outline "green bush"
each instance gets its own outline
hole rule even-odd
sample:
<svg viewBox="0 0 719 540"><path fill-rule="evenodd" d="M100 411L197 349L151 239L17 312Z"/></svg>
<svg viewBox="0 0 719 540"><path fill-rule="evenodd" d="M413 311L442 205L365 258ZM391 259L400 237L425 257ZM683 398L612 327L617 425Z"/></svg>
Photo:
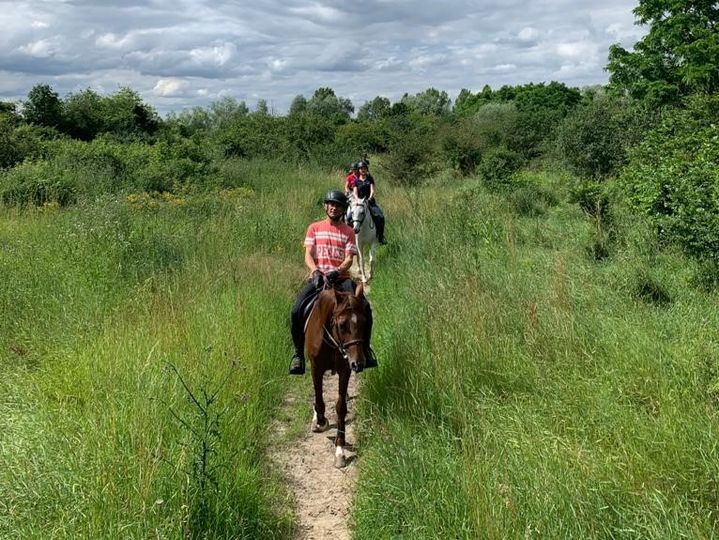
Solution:
<svg viewBox="0 0 719 540"><path fill-rule="evenodd" d="M37 163L27 162L23 163L5 172L0 175L0 198L5 206L25 206L29 205L42 206L48 203L56 203L63 206L73 203L77 197L76 189L71 180L56 171L49 162L42 161Z"/></svg>
<svg viewBox="0 0 719 540"><path fill-rule="evenodd" d="M620 180L634 208L650 217L663 239L677 243L689 254L699 259L719 261L719 137L715 126L719 123L719 97L693 97L684 109L679 109L668 112L659 126L648 133L644 141L631 152L629 163L622 174Z"/></svg>
<svg viewBox="0 0 719 540"><path fill-rule="evenodd" d="M557 197L551 190L535 184L526 184L518 187L511 192L509 196L510 201L516 213L521 216L532 217L538 216L544 214L547 208L554 206L558 203Z"/></svg>
<svg viewBox="0 0 719 540"><path fill-rule="evenodd" d="M478 172L486 184L491 187L498 187L510 183L512 176L520 169L523 164L523 159L521 155L513 151L503 147L498 147L489 150L483 158L478 168Z"/></svg>
<svg viewBox="0 0 719 540"><path fill-rule="evenodd" d="M349 151L353 155L362 155L366 153L383 153L387 151L389 135L384 125L381 121L366 121L364 122L351 122L338 127L335 136L335 140L340 147Z"/></svg>
<svg viewBox="0 0 719 540"><path fill-rule="evenodd" d="M434 145L434 134L426 130L415 130L407 133L403 136L397 138L391 143L389 152L382 161L383 168L389 173L390 178L400 185L410 186L420 185L435 169L433 143Z"/></svg>
<svg viewBox="0 0 719 540"><path fill-rule="evenodd" d="M180 139L176 141L162 141L154 145L138 142L126 144L118 143L102 136L90 142L67 140L54 140L45 143L45 159L21 164L3 173L0 177L0 191L3 202L7 205L43 204L54 201L63 205L72 203L78 198L96 197L106 193L113 193L121 191L143 191L150 192L179 191L205 184L212 171L209 153L196 142L190 139Z"/></svg>
<svg viewBox="0 0 719 540"><path fill-rule="evenodd" d="M583 178L594 179L603 179L616 175L626 161L627 150L639 141L653 120L654 113L628 101L607 96L598 96L586 105L578 108L559 125L556 141L556 151L560 160L571 172Z"/></svg>
<svg viewBox="0 0 719 540"><path fill-rule="evenodd" d="M447 127L442 135L441 146L442 157L453 170L458 171L463 175L469 175L473 173L481 160L483 151L483 141L474 130L471 129L472 125L471 119L463 119L456 124Z"/></svg>
<svg viewBox="0 0 719 540"><path fill-rule="evenodd" d="M609 208L609 197L607 187L603 182L595 180L584 180L578 179L570 191L570 201L577 203L584 212L590 216L602 218L607 215Z"/></svg>

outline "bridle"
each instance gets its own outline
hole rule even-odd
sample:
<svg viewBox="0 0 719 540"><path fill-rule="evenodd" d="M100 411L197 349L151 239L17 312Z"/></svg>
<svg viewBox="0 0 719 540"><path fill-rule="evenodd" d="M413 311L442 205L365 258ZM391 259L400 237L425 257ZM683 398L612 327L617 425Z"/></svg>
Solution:
<svg viewBox="0 0 719 540"><path fill-rule="evenodd" d="M342 356L347 361L349 361L349 357L347 353L347 349L352 346L362 343L365 340L361 338L354 339L344 342L339 339L339 333L337 319L337 315L351 308L345 308L344 310L333 312L333 322L331 331L325 326L323 326L324 333L323 340L331 346L338 350Z"/></svg>
<svg viewBox="0 0 719 540"><path fill-rule="evenodd" d="M363 210L361 214L361 219L355 219L354 215L354 211L352 211L352 218L353 226L356 225L356 230L360 230L362 225L366 218L369 211L368 204L364 198L361 202L357 202L353 203L353 206L361 206ZM373 227L373 223L371 221L370 225L371 229Z"/></svg>

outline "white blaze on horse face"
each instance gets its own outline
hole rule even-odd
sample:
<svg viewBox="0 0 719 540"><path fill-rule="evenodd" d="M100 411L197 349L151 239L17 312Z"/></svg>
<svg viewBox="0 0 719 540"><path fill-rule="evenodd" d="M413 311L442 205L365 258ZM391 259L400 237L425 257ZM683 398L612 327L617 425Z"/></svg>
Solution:
<svg viewBox="0 0 719 540"><path fill-rule="evenodd" d="M356 325L357 323L357 316L354 312L351 316L350 320L353 325Z"/></svg>

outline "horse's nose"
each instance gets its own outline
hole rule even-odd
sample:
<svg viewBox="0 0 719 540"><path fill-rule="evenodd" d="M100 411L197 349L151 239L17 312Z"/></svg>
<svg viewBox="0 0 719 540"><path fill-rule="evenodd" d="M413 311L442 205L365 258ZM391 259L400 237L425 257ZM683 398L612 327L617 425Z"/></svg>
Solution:
<svg viewBox="0 0 719 540"><path fill-rule="evenodd" d="M350 366L352 371L356 372L354 373L358 373L362 372L363 368L363 365L358 362L351 362Z"/></svg>
<svg viewBox="0 0 719 540"><path fill-rule="evenodd" d="M361 229L357 226L356 225L353 229L356 235L357 234L359 233L359 229Z"/></svg>

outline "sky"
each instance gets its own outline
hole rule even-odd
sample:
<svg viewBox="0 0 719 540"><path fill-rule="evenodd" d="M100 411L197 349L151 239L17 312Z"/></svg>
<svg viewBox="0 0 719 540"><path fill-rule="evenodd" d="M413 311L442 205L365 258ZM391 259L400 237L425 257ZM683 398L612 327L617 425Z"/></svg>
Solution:
<svg viewBox="0 0 719 540"><path fill-rule="evenodd" d="M412 0L235 0L0 0L0 100L22 100L36 83L48 83L60 96L90 88L109 94L126 85L134 89L161 114L204 105L228 96L245 101L252 110L262 98L276 114L285 114L294 96L310 97L318 87L331 87L337 95L351 99L356 108L379 95L397 102L404 93L414 94L431 87L443 90L454 100L463 87L477 93L482 87L558 81L578 87L607 83L606 63L609 45L619 43L629 49L647 30L635 25L632 10L639 0Z"/></svg>

